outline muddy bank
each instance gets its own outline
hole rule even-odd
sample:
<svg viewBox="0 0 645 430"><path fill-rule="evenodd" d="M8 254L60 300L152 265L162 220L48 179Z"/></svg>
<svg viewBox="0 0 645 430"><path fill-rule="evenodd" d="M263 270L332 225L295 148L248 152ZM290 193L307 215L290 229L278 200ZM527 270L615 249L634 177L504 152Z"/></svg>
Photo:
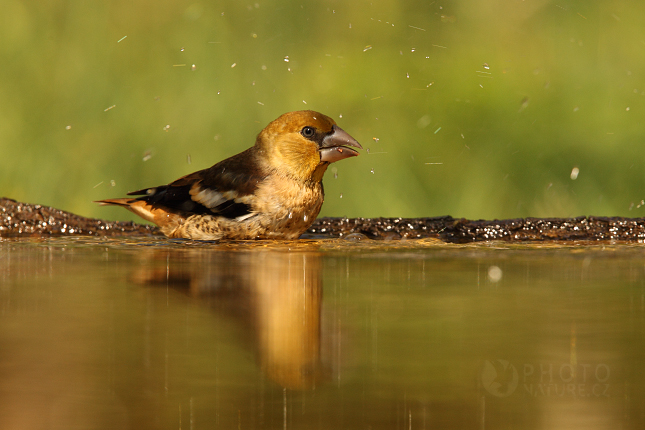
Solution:
<svg viewBox="0 0 645 430"><path fill-rule="evenodd" d="M371 239L384 240L407 238L438 238L447 242L460 243L495 240L514 241L536 241L609 240L633 242L645 240L645 218L598 217L558 218L533 218L502 220L468 220L446 216L429 218L318 218L309 230L307 236L343 237L352 234L362 234ZM117 222L83 217L50 207L23 203L7 198L0 198L0 237L58 236L69 235L111 236L122 235L134 236L147 235L162 235L156 227L128 222Z"/></svg>
<svg viewBox="0 0 645 430"><path fill-rule="evenodd" d="M142 235L161 234L156 227L128 222L117 222L83 217L68 212L45 206L23 203L7 198L0 198L0 237L13 237L81 235L104 236L127 235Z"/></svg>

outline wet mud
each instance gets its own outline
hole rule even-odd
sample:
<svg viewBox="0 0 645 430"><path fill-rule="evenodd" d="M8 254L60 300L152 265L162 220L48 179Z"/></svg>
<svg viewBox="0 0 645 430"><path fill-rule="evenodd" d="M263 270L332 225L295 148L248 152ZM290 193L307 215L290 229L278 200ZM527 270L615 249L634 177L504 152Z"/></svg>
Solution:
<svg viewBox="0 0 645 430"><path fill-rule="evenodd" d="M450 243L463 243L498 240L507 241L616 241L635 242L645 240L645 218L600 217L554 218L532 218L501 220L473 220L444 216L428 218L318 218L304 236L317 238L359 236L377 240L388 240L426 238L437 238ZM7 198L0 198L0 237L25 237L82 235L101 236L139 236L162 235L156 227L130 222L119 222L88 218L50 207L23 203Z"/></svg>
<svg viewBox="0 0 645 430"><path fill-rule="evenodd" d="M96 219L79 216L65 211L46 206L23 203L7 198L0 198L0 237L28 237L51 236L86 235L99 236L134 235L148 235L161 234L156 227L128 222L119 222Z"/></svg>

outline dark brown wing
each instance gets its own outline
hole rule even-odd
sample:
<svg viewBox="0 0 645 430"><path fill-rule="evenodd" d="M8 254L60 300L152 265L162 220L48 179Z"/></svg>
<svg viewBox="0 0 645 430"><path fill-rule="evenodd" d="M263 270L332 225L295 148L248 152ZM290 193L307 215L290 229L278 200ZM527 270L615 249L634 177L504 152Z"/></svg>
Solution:
<svg viewBox="0 0 645 430"><path fill-rule="evenodd" d="M228 218L236 218L243 217L252 213L252 205L253 195L259 184L265 177L257 163L253 152L254 147L220 162L209 168L182 177L167 185L144 189L128 193L128 195L143 195L136 200L142 200L154 206L162 206L171 210L187 213L216 215Z"/></svg>

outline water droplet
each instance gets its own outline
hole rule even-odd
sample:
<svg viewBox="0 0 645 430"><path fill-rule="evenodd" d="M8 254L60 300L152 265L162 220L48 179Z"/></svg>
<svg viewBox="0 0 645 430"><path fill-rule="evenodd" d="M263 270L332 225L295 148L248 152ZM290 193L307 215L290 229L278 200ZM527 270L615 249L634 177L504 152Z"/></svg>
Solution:
<svg viewBox="0 0 645 430"><path fill-rule="evenodd" d="M307 222L308 218L307 214L306 216L305 214L303 217L304 222Z"/></svg>
<svg viewBox="0 0 645 430"><path fill-rule="evenodd" d="M232 68L236 67L236 63L234 63L231 65L231 69Z"/></svg>
<svg viewBox="0 0 645 430"><path fill-rule="evenodd" d="M417 122L417 127L421 129L425 128L429 125L431 124L431 117L428 115L423 115Z"/></svg>
<svg viewBox="0 0 645 430"><path fill-rule="evenodd" d="M290 60L289 61L289 56L285 56L284 59L284 61L288 63Z"/></svg>
<svg viewBox="0 0 645 430"><path fill-rule="evenodd" d="M490 68L488 64L486 63L484 63L483 66L484 69L489 70Z"/></svg>
<svg viewBox="0 0 645 430"><path fill-rule="evenodd" d="M370 168L372 169L370 170L373 175L375 173L374 168Z"/></svg>
<svg viewBox="0 0 645 430"><path fill-rule="evenodd" d="M71 129L71 125L67 125L65 128L66 130L70 130Z"/></svg>
<svg viewBox="0 0 645 430"><path fill-rule="evenodd" d="M163 127L163 131L168 132L170 128L170 125L168 124Z"/></svg>
<svg viewBox="0 0 645 430"><path fill-rule="evenodd" d="M191 69L191 71L195 71L196 69L196 65L194 64L192 64Z"/></svg>
<svg viewBox="0 0 645 430"><path fill-rule="evenodd" d="M110 184L112 187L116 186L115 180L111 180L110 183Z"/></svg>
<svg viewBox="0 0 645 430"><path fill-rule="evenodd" d="M288 216L289 219L292 219L293 215L291 211Z"/></svg>
<svg viewBox="0 0 645 430"><path fill-rule="evenodd" d="M570 177L572 180L576 180L579 174L579 169L578 167L574 167L571 172L570 175Z"/></svg>
<svg viewBox="0 0 645 430"><path fill-rule="evenodd" d="M343 198L343 194L341 192L340 196L341 200Z"/></svg>
<svg viewBox="0 0 645 430"><path fill-rule="evenodd" d="M368 238L367 236L361 233L351 233L346 236L343 239L350 242L359 242L363 240L367 240Z"/></svg>
<svg viewBox="0 0 645 430"><path fill-rule="evenodd" d="M497 266L490 266L488 269L488 277L489 281L495 283L501 280L503 273L502 269Z"/></svg>
<svg viewBox="0 0 645 430"><path fill-rule="evenodd" d="M183 46L180 50L180 52L184 52L185 48Z"/></svg>

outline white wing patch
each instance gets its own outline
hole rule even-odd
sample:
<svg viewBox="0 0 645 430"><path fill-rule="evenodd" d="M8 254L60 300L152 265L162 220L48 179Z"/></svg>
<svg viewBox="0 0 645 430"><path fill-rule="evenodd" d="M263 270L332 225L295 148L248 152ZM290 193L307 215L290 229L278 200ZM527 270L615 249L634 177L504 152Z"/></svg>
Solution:
<svg viewBox="0 0 645 430"><path fill-rule="evenodd" d="M212 209L227 201L232 200L238 203L242 202L246 203L246 197L238 198L237 191L228 190L230 191L221 192L208 188L202 188L195 184L190 190L191 198L194 201L201 204L207 208Z"/></svg>
<svg viewBox="0 0 645 430"><path fill-rule="evenodd" d="M237 197L238 195L237 191L226 191L222 193L222 195L225 200L235 200L237 203L238 201Z"/></svg>
<svg viewBox="0 0 645 430"><path fill-rule="evenodd" d="M245 196L234 198L235 202L238 203L242 203L251 206L253 202L256 197L253 195L245 195Z"/></svg>
<svg viewBox="0 0 645 430"><path fill-rule="evenodd" d="M193 186L190 191L191 197L195 202L199 203L208 208L211 209L226 201L227 198L217 191L210 189L201 189L197 186Z"/></svg>
<svg viewBox="0 0 645 430"><path fill-rule="evenodd" d="M240 222L245 220L258 214L255 213L253 212L250 213L246 214L235 218L236 221L240 221Z"/></svg>

